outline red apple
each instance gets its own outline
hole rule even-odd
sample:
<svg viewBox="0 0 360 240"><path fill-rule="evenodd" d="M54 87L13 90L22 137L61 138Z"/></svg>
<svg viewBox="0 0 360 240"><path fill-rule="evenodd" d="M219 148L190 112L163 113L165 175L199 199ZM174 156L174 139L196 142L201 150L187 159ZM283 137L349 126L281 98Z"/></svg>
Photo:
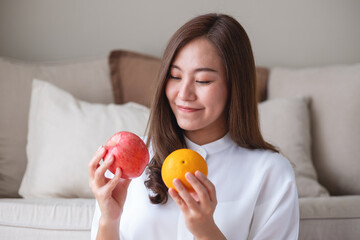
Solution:
<svg viewBox="0 0 360 240"><path fill-rule="evenodd" d="M129 132L123 131L116 133L106 142L105 147L106 153L104 159L110 154L114 156L114 163L108 168L114 175L117 167L121 168L122 173L122 178L129 179L139 177L143 172L149 161L149 153L147 148L144 142L136 134Z"/></svg>

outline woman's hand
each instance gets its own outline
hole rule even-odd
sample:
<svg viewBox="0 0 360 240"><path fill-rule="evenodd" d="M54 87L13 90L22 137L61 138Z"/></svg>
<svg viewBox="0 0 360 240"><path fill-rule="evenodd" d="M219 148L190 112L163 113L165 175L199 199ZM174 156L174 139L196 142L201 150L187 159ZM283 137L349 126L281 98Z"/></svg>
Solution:
<svg viewBox="0 0 360 240"><path fill-rule="evenodd" d="M121 179L121 170L117 167L115 175L112 179L107 179L104 175L107 170L114 160L113 156L109 155L100 166L99 164L100 160L104 157L105 153L105 149L102 145L96 152L88 166L89 174L89 185L99 205L101 212L101 216L100 223L119 223L121 215L123 210L123 206L125 201L128 187L131 180L127 179Z"/></svg>
<svg viewBox="0 0 360 240"><path fill-rule="evenodd" d="M209 179L198 170L194 175L188 172L185 176L188 182L191 184L195 191L190 193L186 189L179 179L174 179L173 183L177 190L170 188L168 192L177 204L184 215L185 221L187 227L197 240L204 239L226 239L214 222L213 215L217 204L216 191L215 187Z"/></svg>

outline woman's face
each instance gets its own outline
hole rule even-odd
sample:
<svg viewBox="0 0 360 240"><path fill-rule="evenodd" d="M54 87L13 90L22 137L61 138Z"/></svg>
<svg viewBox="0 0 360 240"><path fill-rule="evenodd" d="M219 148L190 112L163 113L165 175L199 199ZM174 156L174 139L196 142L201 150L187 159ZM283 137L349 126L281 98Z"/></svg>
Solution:
<svg viewBox="0 0 360 240"><path fill-rule="evenodd" d="M204 144L220 138L227 133L225 108L227 101L228 93L225 69L216 48L210 41L205 38L197 38L186 45L179 51L170 67L170 77L167 82L165 91L172 110L176 118L178 125L185 131L185 135L191 140L199 144Z"/></svg>

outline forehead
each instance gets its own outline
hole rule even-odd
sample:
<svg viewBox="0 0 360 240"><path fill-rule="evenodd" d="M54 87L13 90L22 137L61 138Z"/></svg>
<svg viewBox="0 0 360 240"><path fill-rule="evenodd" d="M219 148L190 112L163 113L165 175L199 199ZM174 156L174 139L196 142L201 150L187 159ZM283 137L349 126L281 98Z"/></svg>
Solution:
<svg viewBox="0 0 360 240"><path fill-rule="evenodd" d="M204 37L200 37L202 38L197 38L191 41L181 48L175 57L172 64L177 66L181 68L189 68L208 67L215 68L218 70L223 67L222 59L221 58L216 47L207 39Z"/></svg>

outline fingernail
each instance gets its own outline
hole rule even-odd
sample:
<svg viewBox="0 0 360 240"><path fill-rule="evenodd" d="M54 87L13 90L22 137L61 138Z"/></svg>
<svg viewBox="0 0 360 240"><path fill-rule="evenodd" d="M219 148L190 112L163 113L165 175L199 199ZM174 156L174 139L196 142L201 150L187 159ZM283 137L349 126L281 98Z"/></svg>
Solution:
<svg viewBox="0 0 360 240"><path fill-rule="evenodd" d="M171 197L174 198L175 194L177 191L175 188L169 188L168 191Z"/></svg>
<svg viewBox="0 0 360 240"><path fill-rule="evenodd" d="M204 178L205 176L203 173L198 170L195 172L195 175L199 177Z"/></svg>
<svg viewBox="0 0 360 240"><path fill-rule="evenodd" d="M104 149L105 148L101 145L98 149L97 152L99 153L103 151Z"/></svg>
<svg viewBox="0 0 360 240"><path fill-rule="evenodd" d="M114 157L110 154L106 156L105 161L111 161L113 158Z"/></svg>
<svg viewBox="0 0 360 240"><path fill-rule="evenodd" d="M181 181L177 179L173 179L173 184L176 188L177 189L182 186L181 185L179 182Z"/></svg>
<svg viewBox="0 0 360 240"><path fill-rule="evenodd" d="M187 172L185 175L186 179L189 180L190 180L194 179L194 175L190 172Z"/></svg>

